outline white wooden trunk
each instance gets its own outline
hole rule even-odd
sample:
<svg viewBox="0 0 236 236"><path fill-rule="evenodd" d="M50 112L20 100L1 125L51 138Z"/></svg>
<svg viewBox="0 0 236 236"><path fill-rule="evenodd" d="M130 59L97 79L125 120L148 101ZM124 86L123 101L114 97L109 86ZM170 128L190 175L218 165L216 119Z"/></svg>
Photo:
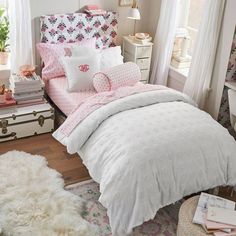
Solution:
<svg viewBox="0 0 236 236"><path fill-rule="evenodd" d="M5 109L0 109L0 142L2 142L16 139L35 135L40 134L51 132L54 130L54 120L55 116L54 113L54 109L48 103L43 104L25 107L16 107Z"/></svg>

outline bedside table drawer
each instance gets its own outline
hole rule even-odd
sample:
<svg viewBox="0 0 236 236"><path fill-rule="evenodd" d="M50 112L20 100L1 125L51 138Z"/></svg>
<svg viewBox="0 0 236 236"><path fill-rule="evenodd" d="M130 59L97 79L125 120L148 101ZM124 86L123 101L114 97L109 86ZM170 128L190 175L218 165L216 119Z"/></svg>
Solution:
<svg viewBox="0 0 236 236"><path fill-rule="evenodd" d="M141 81L149 81L149 70L141 70Z"/></svg>
<svg viewBox="0 0 236 236"><path fill-rule="evenodd" d="M150 58L145 58L143 59L137 59L136 62L137 66L138 65L141 70L149 70L150 64Z"/></svg>
<svg viewBox="0 0 236 236"><path fill-rule="evenodd" d="M145 46L141 47L138 47L137 50L137 58L147 58L151 57L152 49L150 46Z"/></svg>
<svg viewBox="0 0 236 236"><path fill-rule="evenodd" d="M125 50L123 57L124 55L124 62L135 62L135 58L134 55L130 54L126 51Z"/></svg>

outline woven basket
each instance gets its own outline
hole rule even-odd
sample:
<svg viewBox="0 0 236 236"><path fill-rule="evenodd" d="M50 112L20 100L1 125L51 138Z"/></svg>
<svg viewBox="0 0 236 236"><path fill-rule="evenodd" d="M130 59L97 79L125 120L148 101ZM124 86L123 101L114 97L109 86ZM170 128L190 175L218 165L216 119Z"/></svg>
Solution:
<svg viewBox="0 0 236 236"><path fill-rule="evenodd" d="M179 220L177 230L177 236L205 236L207 235L201 226L197 225L192 223L193 217L198 203L199 197L200 196L195 196L197 197L193 197L184 202L181 207L179 213Z"/></svg>

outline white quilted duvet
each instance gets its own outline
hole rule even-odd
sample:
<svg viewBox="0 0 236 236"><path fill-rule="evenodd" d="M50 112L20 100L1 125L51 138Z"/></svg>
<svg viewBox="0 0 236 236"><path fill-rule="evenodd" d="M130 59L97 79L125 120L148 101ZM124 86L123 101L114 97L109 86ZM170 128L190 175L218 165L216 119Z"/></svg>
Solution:
<svg viewBox="0 0 236 236"><path fill-rule="evenodd" d="M79 124L68 138L63 138L58 130L54 133L54 137L67 146L69 153L78 152L89 170L91 177L100 184L101 196L99 200L108 210L108 214L112 228L113 236L124 236L132 232L133 228L154 217L158 209L175 202L184 196L221 185L236 185L236 143L226 130L206 113L193 106L188 99L181 94L173 91L160 90L133 95L108 104L95 111Z"/></svg>

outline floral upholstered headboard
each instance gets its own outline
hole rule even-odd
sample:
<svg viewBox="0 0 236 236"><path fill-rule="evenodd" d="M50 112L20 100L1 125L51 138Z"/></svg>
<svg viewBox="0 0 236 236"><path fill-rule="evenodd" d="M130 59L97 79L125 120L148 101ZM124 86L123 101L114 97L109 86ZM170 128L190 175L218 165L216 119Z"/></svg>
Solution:
<svg viewBox="0 0 236 236"><path fill-rule="evenodd" d="M97 48L104 48L111 47L116 45L118 24L118 13L114 12L107 12L107 15L94 16L90 16L86 14L80 13L67 14L45 15L40 17L41 26L40 30L41 34L41 42L46 43L62 43L80 41L94 37L96 37L96 44Z"/></svg>

